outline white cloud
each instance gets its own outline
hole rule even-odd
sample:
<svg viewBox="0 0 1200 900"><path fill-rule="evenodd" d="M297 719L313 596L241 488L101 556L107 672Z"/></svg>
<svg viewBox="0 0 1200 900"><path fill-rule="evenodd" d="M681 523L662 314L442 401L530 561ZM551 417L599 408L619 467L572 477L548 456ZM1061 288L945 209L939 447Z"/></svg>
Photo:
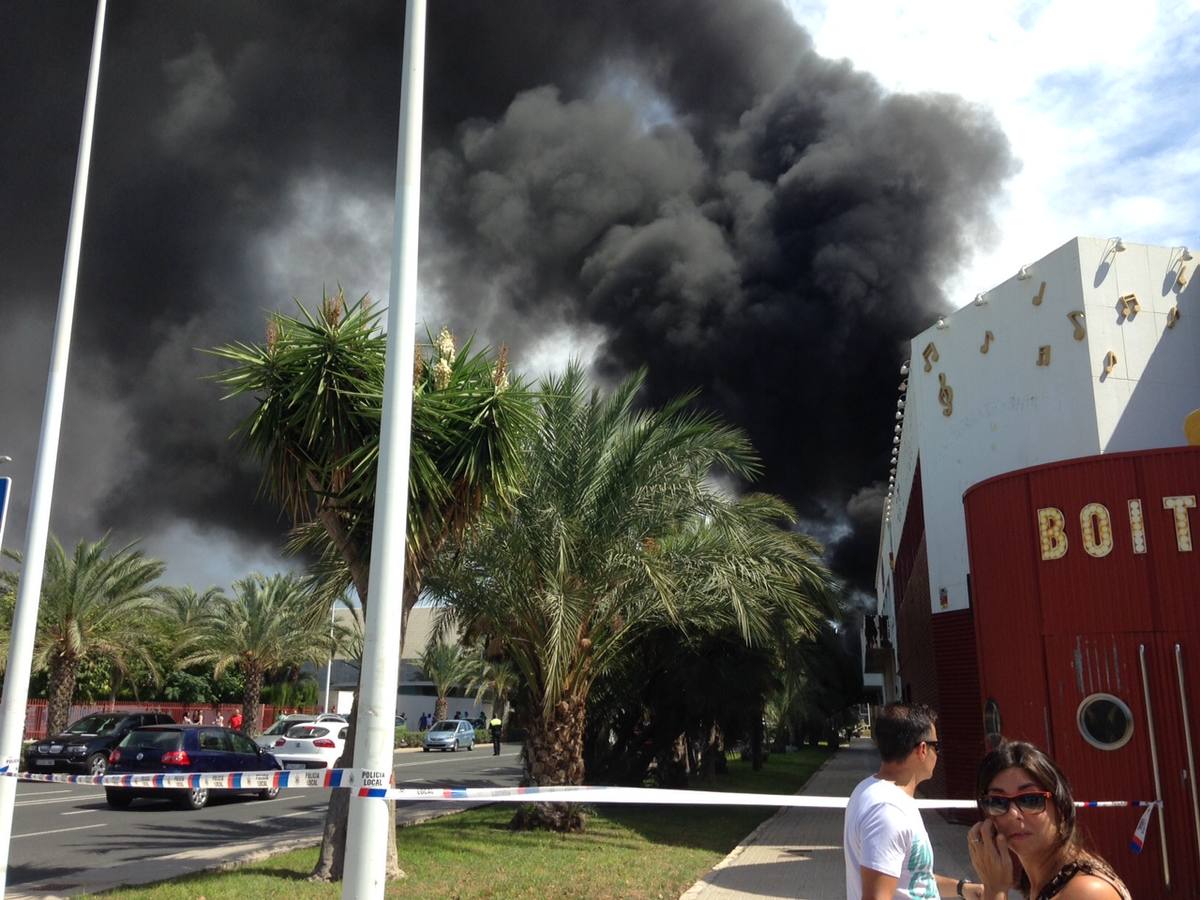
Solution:
<svg viewBox="0 0 1200 900"><path fill-rule="evenodd" d="M1123 237L1145 243L1200 244L1200 204L1188 183L1200 170L1200 131L1185 110L1200 67L1200 29L1196 29L1199 0L1125 3L1114 0L996 0L985 8L946 0L842 0L821 4L811 0L786 0L798 21L812 32L817 51L828 57L845 57L893 91L954 92L993 110L1023 167L995 204L999 238L995 246L979 247L975 258L946 287L955 306L1010 276L1019 265L1044 255L1076 234Z"/></svg>

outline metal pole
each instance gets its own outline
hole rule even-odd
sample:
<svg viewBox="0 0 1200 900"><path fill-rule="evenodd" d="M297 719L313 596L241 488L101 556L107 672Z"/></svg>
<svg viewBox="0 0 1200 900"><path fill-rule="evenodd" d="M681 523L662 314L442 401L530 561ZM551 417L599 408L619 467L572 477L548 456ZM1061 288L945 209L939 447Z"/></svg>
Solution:
<svg viewBox="0 0 1200 900"><path fill-rule="evenodd" d="M9 655L0 710L0 766L18 768L25 721L31 662L35 637L60 433L88 179L106 7L106 0L98 0L71 210L40 439L35 468L25 548L11 634ZM16 786L16 778L0 777L0 896L5 891Z"/></svg>
<svg viewBox="0 0 1200 900"><path fill-rule="evenodd" d="M360 697L355 706L357 733L353 765L386 785L393 771L394 725L402 632L402 610L413 391L412 378L416 333L415 324L424 72L426 0L407 0L402 80L392 268L379 458ZM361 900L384 897L387 841L394 841L385 800L351 798L344 873L343 899Z"/></svg>
<svg viewBox="0 0 1200 900"><path fill-rule="evenodd" d="M1187 773L1193 808L1194 826L1198 852L1197 859L1200 860L1200 800L1196 780L1193 747L1191 736L1190 714L1187 699L1183 666L1182 645L1176 642L1175 649L1176 668L1179 687L1183 730L1184 730L1188 769Z"/></svg>
<svg viewBox="0 0 1200 900"><path fill-rule="evenodd" d="M331 604L331 646L329 659L327 665L327 670L325 682L325 688L323 712L328 714L329 710L329 700L331 677L331 670L334 652L332 645L334 637L334 626L336 611L336 604Z"/></svg>
<svg viewBox="0 0 1200 900"><path fill-rule="evenodd" d="M1152 770L1157 804L1157 816L1159 823L1159 839L1164 879L1164 887L1169 890L1171 885L1170 871L1167 848L1165 820L1163 809L1161 784L1153 714L1149 684L1145 645L1139 645L1139 656L1147 718L1147 728L1151 754Z"/></svg>

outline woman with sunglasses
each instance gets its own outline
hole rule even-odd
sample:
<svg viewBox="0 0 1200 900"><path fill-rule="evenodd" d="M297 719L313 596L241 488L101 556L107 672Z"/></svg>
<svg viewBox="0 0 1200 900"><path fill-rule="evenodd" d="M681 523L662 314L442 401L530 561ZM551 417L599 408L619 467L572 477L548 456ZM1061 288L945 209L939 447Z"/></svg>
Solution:
<svg viewBox="0 0 1200 900"><path fill-rule="evenodd" d="M979 766L977 781L979 807L985 819L971 828L968 836L971 861L984 884L984 900L1004 900L1010 887L1016 886L1024 896L1036 900L1130 900L1129 892L1109 864L1088 849L1076 825L1076 809L1068 780L1048 756L1030 743L1006 741L987 754ZM1020 863L1015 873L1010 849Z"/></svg>

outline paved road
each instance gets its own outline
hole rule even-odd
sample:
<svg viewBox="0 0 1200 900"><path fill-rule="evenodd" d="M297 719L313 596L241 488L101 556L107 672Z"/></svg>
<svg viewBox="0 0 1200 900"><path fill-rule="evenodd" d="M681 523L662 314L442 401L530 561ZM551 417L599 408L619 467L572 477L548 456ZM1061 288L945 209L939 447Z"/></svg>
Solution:
<svg viewBox="0 0 1200 900"><path fill-rule="evenodd" d="M177 810L171 804L138 799L129 810L109 810L101 788L81 785L23 783L18 786L8 881L10 898L57 896L161 879L206 868L221 861L289 845L303 846L319 839L327 802L325 791L285 790L274 800L262 801L249 797L213 798L203 811ZM444 786L475 787L516 785L519 779L518 746L506 746L497 758L488 746L469 753L397 753L395 770L398 786ZM400 804L398 818L416 821L448 807L443 803Z"/></svg>

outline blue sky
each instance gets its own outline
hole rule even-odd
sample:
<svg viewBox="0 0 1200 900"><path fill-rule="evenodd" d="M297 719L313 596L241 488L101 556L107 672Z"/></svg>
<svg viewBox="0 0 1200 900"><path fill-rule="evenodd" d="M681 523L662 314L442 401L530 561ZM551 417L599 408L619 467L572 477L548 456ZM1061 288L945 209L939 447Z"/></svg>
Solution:
<svg viewBox="0 0 1200 900"><path fill-rule="evenodd" d="M839 0L835 3L787 0L795 18L809 30L821 55L847 58L894 91L954 92L993 111L1023 167L995 203L996 234L946 286L953 306L959 306L1013 274L1021 264L1036 259L1078 234L1166 245L1200 245L1200 125L1195 114L1194 90L1200 82L1200 0L1126 3L1113 0L1001 0L982 5L931 0L889 3L882 0Z"/></svg>

